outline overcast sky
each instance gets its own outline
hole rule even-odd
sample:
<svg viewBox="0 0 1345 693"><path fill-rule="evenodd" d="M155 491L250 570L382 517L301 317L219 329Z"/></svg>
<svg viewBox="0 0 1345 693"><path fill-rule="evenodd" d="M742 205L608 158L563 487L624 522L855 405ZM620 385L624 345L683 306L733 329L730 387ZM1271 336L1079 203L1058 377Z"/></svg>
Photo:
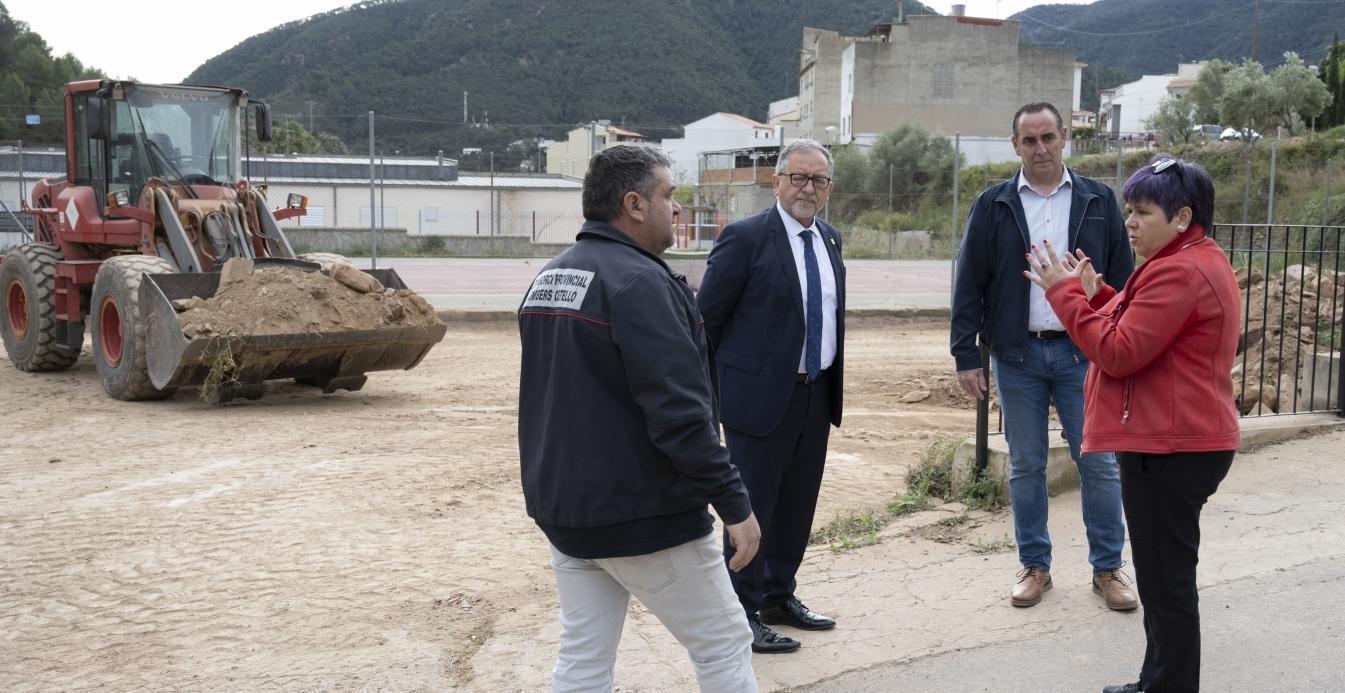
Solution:
<svg viewBox="0 0 1345 693"><path fill-rule="evenodd" d="M3 0L12 18L25 22L46 40L55 56L70 52L85 65L95 67L116 78L134 78L144 82L173 83L181 81L199 65L248 38L284 23L352 4L355 0L229 0L223 4L169 3L158 0L119 0L113 3L95 3L77 10L48 0ZM1044 2L1036 0L966 0L968 16L1001 18ZM951 2L925 2L937 12L948 14ZM1053 0L1057 3L1084 4L1090 0ZM80 15L77 19L70 15L73 10Z"/></svg>
<svg viewBox="0 0 1345 693"><path fill-rule="evenodd" d="M71 53L85 65L95 67L115 78L133 78L150 83L178 83L201 64L248 38L289 21L353 4L356 0L230 0L220 3L173 3L160 0L120 0L116 2L67 5L49 0L2 0L12 18L24 22L47 41L54 55Z"/></svg>

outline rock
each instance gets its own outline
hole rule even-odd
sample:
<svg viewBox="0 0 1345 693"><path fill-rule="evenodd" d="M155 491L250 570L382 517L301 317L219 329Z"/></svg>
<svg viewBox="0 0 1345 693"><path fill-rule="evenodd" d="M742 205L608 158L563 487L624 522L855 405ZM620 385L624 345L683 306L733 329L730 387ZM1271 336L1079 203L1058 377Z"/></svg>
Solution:
<svg viewBox="0 0 1345 693"><path fill-rule="evenodd" d="M369 293L382 292L384 288L382 284L372 276L359 270L348 264L339 264L334 266L331 271L331 277L337 281L354 290L363 293Z"/></svg>
<svg viewBox="0 0 1345 693"><path fill-rule="evenodd" d="M434 314L433 308L424 298L417 294L413 293L409 293L403 300L410 303L421 315L430 315Z"/></svg>
<svg viewBox="0 0 1345 693"><path fill-rule="evenodd" d="M253 272L255 263L252 259L244 258L232 258L224 263L220 273L220 286L222 287L233 282L239 281Z"/></svg>
<svg viewBox="0 0 1345 693"><path fill-rule="evenodd" d="M194 309L203 307L207 305L205 299L195 296L185 299L179 299L171 301L176 312L183 312Z"/></svg>
<svg viewBox="0 0 1345 693"><path fill-rule="evenodd" d="M899 400L903 403L915 403L923 401L927 399L931 396L931 392L928 390L918 390L906 394Z"/></svg>

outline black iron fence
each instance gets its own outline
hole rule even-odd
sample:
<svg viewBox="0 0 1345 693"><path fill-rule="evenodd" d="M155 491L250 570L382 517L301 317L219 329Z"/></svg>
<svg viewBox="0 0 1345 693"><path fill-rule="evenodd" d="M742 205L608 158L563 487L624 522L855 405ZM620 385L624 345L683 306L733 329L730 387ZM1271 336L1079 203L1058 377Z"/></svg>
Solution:
<svg viewBox="0 0 1345 693"><path fill-rule="evenodd" d="M1345 418L1345 379L1342 375L1342 315L1345 311L1345 259L1342 246L1345 227L1312 225L1217 224L1210 236L1224 248L1237 276L1242 296L1241 332L1237 359L1230 377L1242 418L1314 413L1334 413ZM1003 417L990 397L979 404L977 431L977 462L983 468L992 407L996 412L996 432L1003 432ZM989 376L989 355L983 348L982 361Z"/></svg>

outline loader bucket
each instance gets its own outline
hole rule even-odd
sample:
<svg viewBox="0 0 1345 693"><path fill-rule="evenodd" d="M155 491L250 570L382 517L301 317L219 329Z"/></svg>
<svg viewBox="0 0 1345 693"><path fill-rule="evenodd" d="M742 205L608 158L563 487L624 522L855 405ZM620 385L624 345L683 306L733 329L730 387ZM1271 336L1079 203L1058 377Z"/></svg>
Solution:
<svg viewBox="0 0 1345 693"><path fill-rule="evenodd" d="M140 287L140 309L145 321L147 370L152 384L159 389L200 386L205 384L212 368L226 351L233 362L230 381L221 393L221 401L239 397L261 397L263 380L291 378L320 387L328 394L338 389L359 390L367 379L364 374L371 371L409 369L417 365L446 332L446 325L398 326L370 329L238 336L232 335L186 336L172 301L196 296L208 300L218 291L221 275L217 272L146 275ZM319 271L317 263L260 257L256 266L284 266L303 271ZM388 288L403 289L407 287L394 270L364 270Z"/></svg>

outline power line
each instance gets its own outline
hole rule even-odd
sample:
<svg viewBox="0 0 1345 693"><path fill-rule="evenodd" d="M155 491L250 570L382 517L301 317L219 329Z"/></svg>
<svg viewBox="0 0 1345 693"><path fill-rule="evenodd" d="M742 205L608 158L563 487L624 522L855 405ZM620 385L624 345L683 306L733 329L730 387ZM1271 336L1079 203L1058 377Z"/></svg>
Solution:
<svg viewBox="0 0 1345 693"><path fill-rule="evenodd" d="M1022 19L1029 20L1046 27L1063 32L1089 36L1108 37L1137 36L1158 34L1184 30L1230 16L1248 8L1244 6L1226 12L1182 25L1135 32L1094 32L1079 30L1052 24L1027 14L1031 9L1020 15Z"/></svg>

